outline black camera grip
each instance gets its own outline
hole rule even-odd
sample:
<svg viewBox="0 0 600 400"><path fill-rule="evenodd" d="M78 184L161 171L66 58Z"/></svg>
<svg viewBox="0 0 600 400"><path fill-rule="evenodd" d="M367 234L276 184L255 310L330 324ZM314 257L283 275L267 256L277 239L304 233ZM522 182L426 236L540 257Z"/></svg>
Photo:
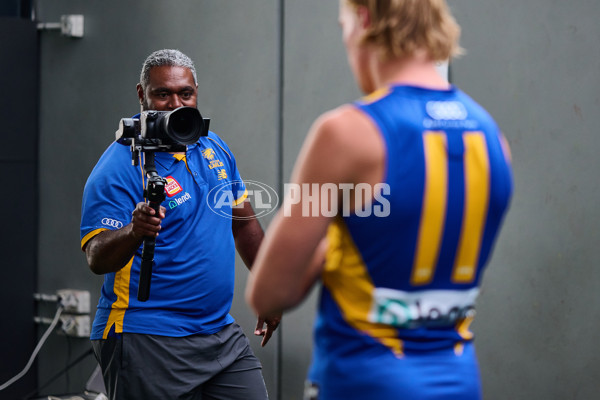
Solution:
<svg viewBox="0 0 600 400"><path fill-rule="evenodd" d="M166 197L165 192L166 180L158 175L154 163L154 154L150 152L145 153L146 161L144 168L149 177L148 184L144 194L147 199L148 205L155 211L155 215L158 216L160 211L160 205ZM149 297L152 272L154 261L154 253L156 245L156 238L154 237L146 237L143 242L138 289L137 299L143 302L147 301Z"/></svg>
<svg viewBox="0 0 600 400"><path fill-rule="evenodd" d="M149 297L151 280L154 258L155 238L145 238L143 244L142 257L140 269L138 292L137 296L138 300L143 302L147 301Z"/></svg>
<svg viewBox="0 0 600 400"><path fill-rule="evenodd" d="M154 255L156 244L156 239L153 237L146 237L143 242L138 290L138 294L137 297L139 301L147 301L149 297L152 272L154 261ZM156 213L158 214L160 207L160 203L149 202L149 206L153 208Z"/></svg>

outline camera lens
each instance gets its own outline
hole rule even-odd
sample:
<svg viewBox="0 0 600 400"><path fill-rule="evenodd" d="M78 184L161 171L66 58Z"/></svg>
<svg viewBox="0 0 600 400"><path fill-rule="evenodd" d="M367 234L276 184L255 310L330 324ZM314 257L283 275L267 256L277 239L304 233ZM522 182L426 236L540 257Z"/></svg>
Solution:
<svg viewBox="0 0 600 400"><path fill-rule="evenodd" d="M203 122L202 117L197 109L192 107L181 107L169 113L168 113L164 120L165 129L169 137L177 143L188 145L196 143L202 134Z"/></svg>

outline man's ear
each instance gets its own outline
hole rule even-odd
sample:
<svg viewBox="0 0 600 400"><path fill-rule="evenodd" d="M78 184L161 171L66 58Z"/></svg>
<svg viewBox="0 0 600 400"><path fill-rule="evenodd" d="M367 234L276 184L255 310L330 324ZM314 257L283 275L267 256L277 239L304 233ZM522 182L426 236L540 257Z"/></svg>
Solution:
<svg viewBox="0 0 600 400"><path fill-rule="evenodd" d="M141 84L138 83L136 87L137 91L138 97L140 104L143 104L144 100L144 90Z"/></svg>
<svg viewBox="0 0 600 400"><path fill-rule="evenodd" d="M358 6L357 9L357 13L361 27L364 29L368 28L371 24L370 12L369 11L367 7L363 6Z"/></svg>

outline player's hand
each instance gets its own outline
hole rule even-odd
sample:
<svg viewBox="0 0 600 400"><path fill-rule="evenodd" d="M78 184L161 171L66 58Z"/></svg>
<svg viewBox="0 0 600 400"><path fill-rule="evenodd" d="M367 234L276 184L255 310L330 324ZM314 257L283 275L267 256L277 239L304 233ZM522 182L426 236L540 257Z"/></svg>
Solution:
<svg viewBox="0 0 600 400"><path fill-rule="evenodd" d="M264 347L267 343L271 337L273 333L279 325L281 321L282 314L280 312L278 315L267 317L263 317L259 316L254 334L257 336L263 336L261 346Z"/></svg>
<svg viewBox="0 0 600 400"><path fill-rule="evenodd" d="M145 237L156 237L161 229L161 222L165 217L166 210L165 207L160 206L160 212L157 214L154 209L144 202L140 202L136 206L132 213L131 228L134 235L140 238Z"/></svg>

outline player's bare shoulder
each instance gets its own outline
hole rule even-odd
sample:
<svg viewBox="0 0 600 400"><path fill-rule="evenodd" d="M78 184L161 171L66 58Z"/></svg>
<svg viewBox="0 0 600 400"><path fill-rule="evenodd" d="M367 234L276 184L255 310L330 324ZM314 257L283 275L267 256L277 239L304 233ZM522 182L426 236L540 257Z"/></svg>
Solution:
<svg viewBox="0 0 600 400"><path fill-rule="evenodd" d="M327 143L326 146L344 159L347 168L351 170L371 169L378 166L385 157L385 146L382 137L373 121L363 112L351 104L346 104L324 114L314 123L320 143Z"/></svg>

